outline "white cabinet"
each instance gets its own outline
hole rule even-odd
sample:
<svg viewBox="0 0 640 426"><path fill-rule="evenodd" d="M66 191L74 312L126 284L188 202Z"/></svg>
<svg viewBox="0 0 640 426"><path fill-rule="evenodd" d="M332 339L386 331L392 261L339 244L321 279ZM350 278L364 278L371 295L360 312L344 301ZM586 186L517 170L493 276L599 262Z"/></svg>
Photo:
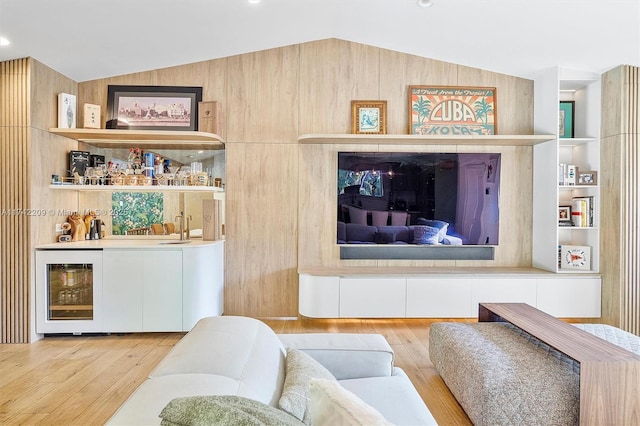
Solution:
<svg viewBox="0 0 640 426"><path fill-rule="evenodd" d="M472 281L467 279L457 278L407 278L407 298L406 317L433 317L437 318L452 317L473 317L475 314L473 310L472 299Z"/></svg>
<svg viewBox="0 0 640 426"><path fill-rule="evenodd" d="M340 289L340 277L336 276L319 276L304 274L299 275L299 293L305 295L305 297L299 297L299 312L301 315L313 318L338 318L340 315L339 311Z"/></svg>
<svg viewBox="0 0 640 426"><path fill-rule="evenodd" d="M90 332L158 332L189 331L201 317L223 315L224 263L224 241L198 242L176 246L154 241L95 240L70 244L66 247L81 245L94 248L92 250L48 249L61 246L54 243L36 251L38 270L36 276L37 306L36 325L39 333ZM93 303L81 303L48 308L47 299L51 301L47 275L54 267L58 278L60 268L77 270L81 266L87 269L86 265L90 265L93 272ZM82 317L69 315L61 321L49 321L47 317L53 309L63 310L82 313ZM67 285L66 289L75 290L79 285ZM62 287L55 281L53 286Z"/></svg>
<svg viewBox="0 0 640 426"><path fill-rule="evenodd" d="M146 332L167 331L182 331L182 250L161 250L153 251L131 250L104 250L103 256L104 266L104 289L103 293L105 316L104 329L113 332L123 332L142 331Z"/></svg>
<svg viewBox="0 0 640 426"><path fill-rule="evenodd" d="M214 315L222 315L224 308L224 245L221 241L217 243L206 247L189 249L183 252L182 263L182 322L183 330L189 330L202 318Z"/></svg>
<svg viewBox="0 0 640 426"><path fill-rule="evenodd" d="M537 306L536 294L537 278L520 278L510 277L508 278L477 278L472 281L472 305L474 308L474 316L478 315L477 309L479 303L526 303L532 306Z"/></svg>
<svg viewBox="0 0 640 426"><path fill-rule="evenodd" d="M385 318L392 317L405 317L406 279L402 278L372 277L360 278L340 277L340 317L368 317L366 318L379 317Z"/></svg>
<svg viewBox="0 0 640 426"><path fill-rule="evenodd" d="M104 250L103 255L104 278L103 291L103 306L105 317L103 323L104 329L113 332L133 332L142 330L143 318L143 312L142 308L143 300L142 271L141 267L143 255L143 251L121 250Z"/></svg>
<svg viewBox="0 0 640 426"><path fill-rule="evenodd" d="M601 317L601 282L600 278L575 276L576 277L565 277L560 281L551 279L539 280L537 287L537 308L551 315L558 317L578 318L579 317Z"/></svg>
<svg viewBox="0 0 640 426"><path fill-rule="evenodd" d="M446 274L417 275L401 274L382 276L348 276L301 274L299 293L301 315L316 318L473 318L478 316L478 304L485 302L494 303L503 302L526 303L554 316L566 318L596 318L601 316L601 277L592 275L575 276L537 272L518 274L457 274L453 277Z"/></svg>
<svg viewBox="0 0 640 426"><path fill-rule="evenodd" d="M144 251L141 267L142 271L143 303L142 307L143 313L143 331L147 332L164 331L182 331L182 317L183 305L182 301L183 279L182 257L183 253L181 250Z"/></svg>
<svg viewBox="0 0 640 426"><path fill-rule="evenodd" d="M599 217L600 188L598 184L592 185L581 184L577 181L575 185L565 185L560 180L559 165L564 164L577 166L579 172L593 171L600 172L600 100L601 84L600 75L557 68L553 68L542 73L535 80L535 131L556 134L554 140L534 146L533 219L533 266L550 271L565 273L591 273L599 271L600 242ZM593 202L593 223L586 226L559 226L559 206L572 206L575 198L591 198ZM561 245L589 246L589 269L568 269L560 267L559 249ZM559 131L560 101L571 101L575 102L574 135L570 138L561 137Z"/></svg>

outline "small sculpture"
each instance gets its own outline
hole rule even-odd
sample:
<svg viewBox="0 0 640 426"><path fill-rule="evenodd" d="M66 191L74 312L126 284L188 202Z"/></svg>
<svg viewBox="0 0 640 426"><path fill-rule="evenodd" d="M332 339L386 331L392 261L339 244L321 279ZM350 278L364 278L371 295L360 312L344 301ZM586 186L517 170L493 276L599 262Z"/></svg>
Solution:
<svg viewBox="0 0 640 426"><path fill-rule="evenodd" d="M83 220L77 212L75 212L71 215L67 217L69 218L67 219L71 226L71 241L84 241L86 237L86 232L87 232L85 224Z"/></svg>

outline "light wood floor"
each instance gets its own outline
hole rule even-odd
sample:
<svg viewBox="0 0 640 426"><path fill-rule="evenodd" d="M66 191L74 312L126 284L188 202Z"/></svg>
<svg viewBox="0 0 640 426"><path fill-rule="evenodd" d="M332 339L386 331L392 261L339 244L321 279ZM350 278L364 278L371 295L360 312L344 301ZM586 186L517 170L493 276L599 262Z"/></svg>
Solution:
<svg viewBox="0 0 640 426"><path fill-rule="evenodd" d="M183 335L182 333L147 333L103 336L48 337L32 344L0 344L0 425L30 424L45 425L103 425ZM379 333L385 336L395 351L395 363L405 370L440 425L470 425L471 423L435 371L429 359L428 350L429 327L431 323L444 320L420 319L327 320L270 320L263 320L278 333L333 332Z"/></svg>

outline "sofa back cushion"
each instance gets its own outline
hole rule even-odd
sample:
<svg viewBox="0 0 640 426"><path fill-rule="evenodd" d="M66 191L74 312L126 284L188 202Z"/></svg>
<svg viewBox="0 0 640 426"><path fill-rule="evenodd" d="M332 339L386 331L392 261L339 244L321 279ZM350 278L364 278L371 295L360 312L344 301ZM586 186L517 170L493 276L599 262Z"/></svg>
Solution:
<svg viewBox="0 0 640 426"><path fill-rule="evenodd" d="M375 236L376 231L377 233L377 228L373 226L363 225L352 223L346 223L346 232L347 242L374 242Z"/></svg>
<svg viewBox="0 0 640 426"><path fill-rule="evenodd" d="M225 376L238 381L240 385L238 395L248 397L276 407L282 390L285 374L285 349L280 340L270 327L258 320L245 317L222 316L201 319L181 340L153 371L150 377L156 377L175 374L211 374Z"/></svg>

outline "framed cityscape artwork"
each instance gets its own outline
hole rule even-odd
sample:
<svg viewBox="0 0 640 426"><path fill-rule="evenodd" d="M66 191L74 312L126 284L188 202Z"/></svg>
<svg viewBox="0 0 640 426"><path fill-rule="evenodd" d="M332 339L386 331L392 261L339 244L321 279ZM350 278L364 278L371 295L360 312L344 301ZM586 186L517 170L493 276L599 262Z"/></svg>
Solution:
<svg viewBox="0 0 640 426"><path fill-rule="evenodd" d="M107 128L114 129L148 130L174 130L193 131L198 130L198 104L202 99L202 87L156 86L132 86L108 85L107 110L106 116Z"/></svg>

